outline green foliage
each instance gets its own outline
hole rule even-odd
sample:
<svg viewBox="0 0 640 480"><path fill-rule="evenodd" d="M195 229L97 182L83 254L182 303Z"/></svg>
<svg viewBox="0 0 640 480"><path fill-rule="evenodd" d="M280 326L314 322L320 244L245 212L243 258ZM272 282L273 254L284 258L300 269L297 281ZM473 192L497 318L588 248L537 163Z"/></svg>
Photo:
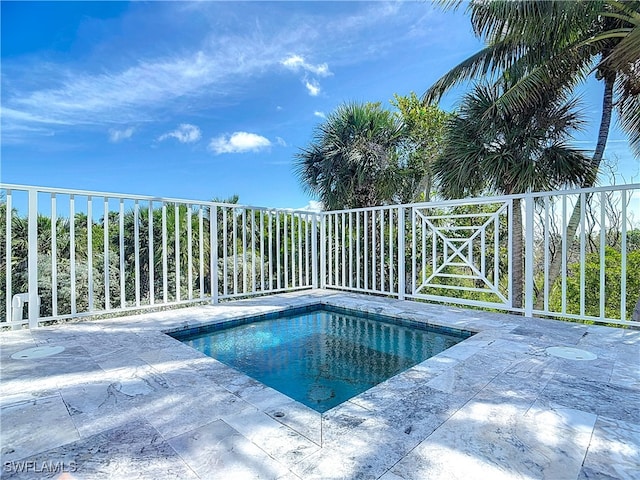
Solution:
<svg viewBox="0 0 640 480"><path fill-rule="evenodd" d="M401 96L395 93L391 104L396 108L405 128L405 137L398 147L399 161L399 183L397 196L400 203L407 203L415 201L429 201L432 187L432 178L431 167L436 158L441 154L444 147L445 135L447 122L451 116L434 105L427 105L418 98L414 91L407 96Z"/></svg>
<svg viewBox="0 0 640 480"><path fill-rule="evenodd" d="M459 113L450 120L446 135L446 143L443 154L436 160L433 167L441 195L450 198L457 198L469 195L477 195L487 191L500 194L525 193L529 191L539 191L580 184L590 172L589 160L579 151L568 147L565 143L571 132L582 126L582 122L575 110L575 101L565 101L561 98L547 97L531 108L514 113L499 107L492 107L510 86L508 82L499 82L492 85L480 84L464 97Z"/></svg>
<svg viewBox="0 0 640 480"><path fill-rule="evenodd" d="M427 102L438 101L445 92L460 82L482 77L494 79L502 76L516 80L512 87L499 98L495 104L514 112L532 107L547 92L570 91L595 70L596 78L614 86L614 102L607 101L603 113L603 125L608 131L611 108L614 104L618 110L622 126L627 133L636 152L640 152L640 86L637 60L640 56L640 2L636 0L623 2L615 0L572 0L521 1L493 0L487 1L469 2L467 9L475 35L487 42L484 48L459 64L444 75L429 88L424 97ZM602 151L606 142L606 134L598 140Z"/></svg>
<svg viewBox="0 0 640 480"><path fill-rule="evenodd" d="M307 274L301 277L301 267L309 263L310 220L298 215L234 208L239 198L235 197L221 201L226 205L216 207L217 265L211 250L211 213L208 206L203 207L169 204L162 207L156 203L151 213L147 205L125 211L121 218L119 212L109 212L106 223L107 243L105 247L105 218L89 220L85 213L76 213L73 219L59 216L53 230L50 217L38 215L38 293L41 298L41 317L55 315L71 315L73 303L77 312L102 311L114 308L150 305L152 297L157 304L210 296L214 288L223 294L238 295L254 290L299 287L308 279ZM28 220L13 209L11 223L12 240L10 269L12 293L28 292ZM6 293L6 203L0 202L0 303L4 305ZM212 259L218 274L218 286L212 287ZM73 249L71 243L71 228L75 233Z"/></svg>
<svg viewBox="0 0 640 480"><path fill-rule="evenodd" d="M380 205L393 196L394 188L394 181L391 167L397 163L396 148L403 139L403 126L391 112L382 108L379 103L348 103L340 106L328 116L326 120L314 130L313 139L309 146L300 150L296 157L296 172L302 185L308 192L321 200L327 209L336 209Z"/></svg>
<svg viewBox="0 0 640 480"><path fill-rule="evenodd" d="M304 188L311 194L321 200L327 209L353 208L393 203L405 203L428 198L431 187L430 165L442 149L445 126L448 115L436 107L423 105L414 92L405 97L396 95L391 103L399 110L392 112L382 108L379 103L351 103L343 104L315 129L312 142L296 155L296 172Z"/></svg>
<svg viewBox="0 0 640 480"><path fill-rule="evenodd" d="M621 295L622 259L621 252L611 247L606 247L604 261L605 265L604 274L604 315L609 318L620 318ZM600 262L599 253L586 254L584 265L584 282L585 286L584 303L584 314L591 316L599 317L601 296L600 287ZM630 320L640 291L640 250L628 251L626 259L626 318ZM580 315L580 292L582 263L577 262L569 265L566 280L566 313ZM551 290L549 305L552 311L560 312L562 304L562 279L558 279Z"/></svg>

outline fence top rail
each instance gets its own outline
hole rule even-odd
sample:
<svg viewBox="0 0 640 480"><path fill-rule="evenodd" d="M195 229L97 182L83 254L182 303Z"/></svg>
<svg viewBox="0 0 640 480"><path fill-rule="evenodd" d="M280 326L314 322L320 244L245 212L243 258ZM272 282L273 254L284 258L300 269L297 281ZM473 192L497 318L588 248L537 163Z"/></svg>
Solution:
<svg viewBox="0 0 640 480"><path fill-rule="evenodd" d="M291 213L307 215L314 215L320 213L311 210L273 207L263 207L248 205L208 201L167 197L149 196L145 195L86 190L36 186L20 184L0 183L0 190L13 191L35 191L39 193L44 193L93 197L99 197L112 199L133 200L147 201L161 203L174 203L238 209L252 210L268 212L287 213Z"/></svg>
<svg viewBox="0 0 640 480"><path fill-rule="evenodd" d="M321 212L303 209L265 207L200 200L118 193L86 190L36 186L20 184L0 183L0 190L34 191L42 193L110 198L111 199L137 200L162 203L173 203L237 209L253 210L266 212L291 213L302 215L312 215L335 214L354 212L360 212L376 210L390 210L400 208L439 208L469 204L487 204L503 202L514 199L534 199L548 197L573 195L630 190L640 190L640 183L625 184L578 189L541 192L474 198L468 198L415 203L388 205L325 211Z"/></svg>
<svg viewBox="0 0 640 480"><path fill-rule="evenodd" d="M550 191L532 192L528 193L485 197L472 197L449 200L440 200L428 202L411 203L376 206L326 211L325 213L335 214L353 212L359 212L386 209L409 208L440 208L450 206L456 206L468 204L487 204L503 202L514 199L525 199L530 198L534 199L547 197L564 196L605 192L635 190L640 190L640 183L633 183L629 184L625 184L585 188Z"/></svg>

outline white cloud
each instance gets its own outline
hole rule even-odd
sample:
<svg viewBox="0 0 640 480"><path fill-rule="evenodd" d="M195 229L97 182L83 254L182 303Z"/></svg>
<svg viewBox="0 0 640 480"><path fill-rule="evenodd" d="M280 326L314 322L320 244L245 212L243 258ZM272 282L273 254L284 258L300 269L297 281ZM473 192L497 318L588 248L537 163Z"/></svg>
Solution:
<svg viewBox="0 0 640 480"><path fill-rule="evenodd" d="M320 212L324 210L324 207L322 202L318 201L310 200L308 204L300 209L298 210L305 210L313 212Z"/></svg>
<svg viewBox="0 0 640 480"><path fill-rule="evenodd" d="M293 71L297 71L301 70L323 77L325 77L333 74L329 70L328 64L324 63L315 65L307 62L305 60L302 56L296 55L291 55L285 59L281 61L281 64L287 68Z"/></svg>
<svg viewBox="0 0 640 480"><path fill-rule="evenodd" d="M212 139L209 145L209 149L216 155L226 153L243 153L251 151L259 151L271 146L271 142L267 138L254 133L244 132L235 132L230 135L226 134Z"/></svg>
<svg viewBox="0 0 640 480"><path fill-rule="evenodd" d="M295 72L302 71L304 74L302 80L308 92L312 96L318 96L321 90L319 82L314 78L309 78L309 74L311 74L322 77L332 75L327 64L325 63L315 65L307 62L301 55L291 55L280 62L280 63L288 69Z"/></svg>
<svg viewBox="0 0 640 480"><path fill-rule="evenodd" d="M125 129L120 130L116 129L109 129L109 141L116 143L120 142L127 139L131 138L134 132L134 128L130 127Z"/></svg>
<svg viewBox="0 0 640 480"><path fill-rule="evenodd" d="M320 91L320 86L318 82L312 79L311 81L307 80L305 80L305 87L307 88L309 95L314 96L315 96L319 95Z"/></svg>
<svg viewBox="0 0 640 480"><path fill-rule="evenodd" d="M201 137L201 130L197 126L190 124L180 124L178 128L170 132L165 133L158 138L159 142L169 138L173 138L177 139L181 143L192 143L198 141Z"/></svg>
<svg viewBox="0 0 640 480"><path fill-rule="evenodd" d="M287 145L286 141L282 138L280 137L276 137L276 143L281 146L284 147L288 146Z"/></svg>
<svg viewBox="0 0 640 480"><path fill-rule="evenodd" d="M314 111L314 116L321 118L326 118L326 114L324 112L320 111Z"/></svg>

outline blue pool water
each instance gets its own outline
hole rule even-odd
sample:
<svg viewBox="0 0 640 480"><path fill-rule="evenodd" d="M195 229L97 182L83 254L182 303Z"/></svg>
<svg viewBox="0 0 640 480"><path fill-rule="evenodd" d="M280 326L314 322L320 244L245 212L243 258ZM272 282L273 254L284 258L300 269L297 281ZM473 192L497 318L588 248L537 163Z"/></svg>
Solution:
<svg viewBox="0 0 640 480"><path fill-rule="evenodd" d="M388 317L365 315L355 311L323 306L293 310L278 316L272 315L239 320L172 334L175 338L273 388L319 412L324 412L381 382L441 352L470 336L470 332L429 327L417 322L402 321Z"/></svg>

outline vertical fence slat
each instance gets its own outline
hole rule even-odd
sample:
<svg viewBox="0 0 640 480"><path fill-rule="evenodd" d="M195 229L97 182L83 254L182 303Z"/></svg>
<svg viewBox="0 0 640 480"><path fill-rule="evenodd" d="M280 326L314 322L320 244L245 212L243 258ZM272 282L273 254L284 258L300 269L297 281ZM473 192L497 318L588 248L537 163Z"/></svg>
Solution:
<svg viewBox="0 0 640 480"><path fill-rule="evenodd" d="M271 210L267 212L268 230L268 273L269 277L268 284L268 289L271 290L273 289L273 223L271 214Z"/></svg>
<svg viewBox="0 0 640 480"><path fill-rule="evenodd" d="M587 206L586 203L586 197L584 193L581 193L578 201L581 203L580 220L580 235L579 239L580 243L580 290L579 294L580 310L580 315L584 315L585 309L585 277L586 243L586 229L585 214Z"/></svg>
<svg viewBox="0 0 640 480"><path fill-rule="evenodd" d="M289 288L289 252L288 245L289 241L288 230L288 214L285 212L283 215L283 229L284 251L284 288Z"/></svg>
<svg viewBox="0 0 640 480"><path fill-rule="evenodd" d="M339 229L339 223L338 214L333 214L334 222L334 241L333 245L334 259L334 285L338 286L339 284L339 236L340 238Z"/></svg>
<svg viewBox="0 0 640 480"><path fill-rule="evenodd" d="M298 225L298 285L303 287L303 260L302 239L302 215L297 213Z"/></svg>
<svg viewBox="0 0 640 480"><path fill-rule="evenodd" d="M153 203L151 199L148 206L148 260L149 264L148 266L149 274L148 272L149 290L149 305L155 305L155 288L154 284L155 280L155 261L154 242Z"/></svg>
<svg viewBox="0 0 640 480"><path fill-rule="evenodd" d="M349 270L349 287L352 288L353 286L353 260L354 262L353 255L353 213L351 210L348 215L349 215L348 225L349 231L348 229L349 235Z"/></svg>
<svg viewBox="0 0 640 480"><path fill-rule="evenodd" d="M376 216L376 210L372 208L371 213L371 240L372 238L371 255L372 262L371 269L371 277L372 275L371 287L372 291L377 289L377 239Z"/></svg>
<svg viewBox="0 0 640 480"><path fill-rule="evenodd" d="M325 239L326 243L326 249L327 255L326 259L327 285L333 285L333 266L332 245L331 240L333 236L332 234L333 228L333 221L331 215L327 214L325 218L326 224L326 235Z"/></svg>
<svg viewBox="0 0 640 480"><path fill-rule="evenodd" d="M291 223L289 228L290 236L289 240L291 243L291 269L290 267L291 275L291 287L294 288L296 287L297 275L297 264L296 257L297 259L296 242L296 236L295 219L296 217L294 213L291 213L290 218Z"/></svg>
<svg viewBox="0 0 640 480"><path fill-rule="evenodd" d="M12 242L13 234L12 230L13 208L13 195L11 190L6 190L6 204L5 219L6 223L5 228L5 280L6 296L5 300L6 304L6 321L9 322L12 318L12 298L13 294L12 289L12 260L13 256L12 247Z"/></svg>
<svg viewBox="0 0 640 480"><path fill-rule="evenodd" d="M417 269L416 230L416 208L412 206L411 211L411 230L412 234L411 243L412 270L411 281L412 282L411 289L411 293L415 295L418 291L420 282L418 282L416 269ZM432 261L435 266L436 258L433 257Z"/></svg>
<svg viewBox="0 0 640 480"><path fill-rule="evenodd" d="M385 210L380 210L380 290L384 292L385 290L385 269L384 254L385 250L384 245L384 222Z"/></svg>
<svg viewBox="0 0 640 480"><path fill-rule="evenodd" d="M507 289L508 295L508 299L511 305L513 305L514 298L513 271L513 262L514 254L513 250L514 226L513 218L514 212L514 200L513 198L508 201L508 216L507 221L508 241L507 245L508 249L507 281L508 285ZM520 208L520 204L518 204L518 208ZM518 279L519 282L521 279ZM521 219L521 211L520 214Z"/></svg>
<svg viewBox="0 0 640 480"><path fill-rule="evenodd" d="M140 248L139 215L139 201L135 199L134 204L134 242L135 282L135 306L139 307L141 303L140 278Z"/></svg>
<svg viewBox="0 0 640 480"><path fill-rule="evenodd" d="M603 191L600 195L600 259L599 266L600 264L599 305L599 318L606 318L605 305L605 297L606 287L605 283L606 251L605 251L607 231L606 222L606 201L607 201L605 192Z"/></svg>
<svg viewBox="0 0 640 480"><path fill-rule="evenodd" d="M405 211L403 207L398 207L397 219L398 223L398 275L398 296L400 300L404 300L406 289L406 269L405 265L406 259L405 232Z"/></svg>
<svg viewBox="0 0 640 480"><path fill-rule="evenodd" d="M177 202L174 205L174 254L175 276L175 301L181 301L181 262L180 239L180 208Z"/></svg>
<svg viewBox="0 0 640 480"><path fill-rule="evenodd" d="M260 238L260 256L261 260L260 265L260 271L261 275L260 282L260 290L263 291L265 290L265 262L266 258L264 248L264 220L265 212L261 211L259 212L260 218L260 234L259 232Z"/></svg>
<svg viewBox="0 0 640 480"><path fill-rule="evenodd" d="M525 295L524 302L524 312L525 316L532 317L534 297L534 263L533 259L534 249L534 201L532 196L528 196L524 198L526 202L525 207L525 268L524 291Z"/></svg>
<svg viewBox="0 0 640 480"><path fill-rule="evenodd" d="M346 222L345 213L341 213L341 240L340 244L341 248L341 271L342 275L341 282L341 286L346 286L346 242L345 238L346 236Z"/></svg>
<svg viewBox="0 0 640 480"><path fill-rule="evenodd" d="M233 220L232 225L233 223L233 246L232 244L233 252L233 293L236 294L238 293L238 263L237 240L237 215L235 211L236 210L232 210Z"/></svg>
<svg viewBox="0 0 640 480"><path fill-rule="evenodd" d="M356 247L356 284L357 288L361 288L361 257L360 252L361 254L360 217L360 212L356 211L356 242L357 240Z"/></svg>
<svg viewBox="0 0 640 480"><path fill-rule="evenodd" d="M51 266L52 304L52 314L54 317L58 315L58 281L57 274L58 272L57 259L57 198L55 192L51 196Z"/></svg>
<svg viewBox="0 0 640 480"><path fill-rule="evenodd" d="M200 203L198 206L198 216L199 238L199 298L204 300L205 296L205 289L204 285L205 281L205 275L204 252L204 224L203 207Z"/></svg>
<svg viewBox="0 0 640 480"><path fill-rule="evenodd" d="M227 211L227 207L221 207L223 216L222 220L223 220L222 236L223 240L223 255L222 259L223 263L223 296L228 296L228 269L227 265L228 253L228 234L227 227L228 229Z"/></svg>
<svg viewBox="0 0 640 480"><path fill-rule="evenodd" d="M627 224L628 220L627 215L627 193L625 189L620 192L621 198L621 246L621 272L620 279L621 283L620 286L621 290L620 297L621 301L620 310L620 321L626 321L626 290L627 268Z"/></svg>
<svg viewBox="0 0 640 480"><path fill-rule="evenodd" d="M320 218L320 252L319 265L320 275L319 288L326 288L326 261L327 257L326 246L326 223L327 215L322 215Z"/></svg>
<svg viewBox="0 0 640 480"><path fill-rule="evenodd" d="M191 204L187 204L186 207L185 219L187 228L187 279L188 285L187 292L189 301L193 299L193 229L192 225L193 213L193 207Z"/></svg>
<svg viewBox="0 0 640 480"><path fill-rule="evenodd" d="M276 218L276 245L277 265L276 276L277 274L276 288L280 290L282 281L281 280L282 277L281 272L282 272L281 267L281 257L282 257L281 253L280 216L280 212L275 212Z"/></svg>
<svg viewBox="0 0 640 480"><path fill-rule="evenodd" d="M389 284L389 292L394 294L394 277L393 273L394 257L394 241L393 234L394 230L393 215L394 209L389 209L389 268L388 272Z"/></svg>
<svg viewBox="0 0 640 480"><path fill-rule="evenodd" d="M549 249L550 247L549 243L550 239L550 203L549 196L545 196L544 199L544 279L543 279L544 311L549 311L549 292L550 288L549 283L549 262L550 253Z"/></svg>
<svg viewBox="0 0 640 480"><path fill-rule="evenodd" d="M256 248L255 250L256 245L256 241L255 236L256 232L255 223L255 210L250 210L251 214L251 248L252 258L251 262L252 266L252 293L256 293ZM262 264L262 258L261 261Z"/></svg>
<svg viewBox="0 0 640 480"><path fill-rule="evenodd" d="M70 311L71 315L75 315L77 311L77 297L76 293L77 289L75 247L75 196L72 194L69 199L69 203L70 239L70 281L71 285L70 292L70 303L71 301Z"/></svg>
<svg viewBox="0 0 640 480"><path fill-rule="evenodd" d="M120 291L120 302L121 308L126 308L126 291L125 256L124 229L124 218L125 214L124 209L124 199L120 199L119 206L119 269Z"/></svg>
<svg viewBox="0 0 640 480"><path fill-rule="evenodd" d="M241 219L242 227L242 262L243 260L242 269L242 293L247 293L248 287L247 257L247 227L246 210L242 209Z"/></svg>
<svg viewBox="0 0 640 480"><path fill-rule="evenodd" d="M87 230L87 259L88 293L88 308L89 312L92 312L94 307L94 290L93 267L93 225L92 196L87 196L87 222L86 226Z"/></svg>
<svg viewBox="0 0 640 480"><path fill-rule="evenodd" d="M105 310L110 310L110 271L109 226L109 198L104 196L103 215L103 263L104 285L104 306Z"/></svg>
<svg viewBox="0 0 640 480"><path fill-rule="evenodd" d="M168 254L167 250L168 246L167 223L167 206L164 201L162 204L162 261L163 287L163 302L166 303L168 302Z"/></svg>
<svg viewBox="0 0 640 480"><path fill-rule="evenodd" d="M562 265L561 268L561 313L566 313L566 304L567 284L566 280L567 272L567 198L565 194L562 198L562 207L561 214L562 221L561 225L562 233L561 239L562 243L561 254L562 255L561 260Z"/></svg>
<svg viewBox="0 0 640 480"><path fill-rule="evenodd" d="M210 208L209 222L210 226L210 286L212 298L212 302L215 304L219 302L218 259L218 235L217 206L213 205Z"/></svg>
<svg viewBox="0 0 640 480"><path fill-rule="evenodd" d="M365 209L363 212L363 219L364 241L364 257L363 261L364 265L364 288L365 290L369 288L368 273L369 275L368 266L369 262L368 233L367 212Z"/></svg>
<svg viewBox="0 0 640 480"><path fill-rule="evenodd" d="M38 282L38 227L37 223L38 217L38 192L34 189L30 189L28 196L28 243L29 247L28 252L28 286L29 292L28 321L30 329L38 326L39 311Z"/></svg>

